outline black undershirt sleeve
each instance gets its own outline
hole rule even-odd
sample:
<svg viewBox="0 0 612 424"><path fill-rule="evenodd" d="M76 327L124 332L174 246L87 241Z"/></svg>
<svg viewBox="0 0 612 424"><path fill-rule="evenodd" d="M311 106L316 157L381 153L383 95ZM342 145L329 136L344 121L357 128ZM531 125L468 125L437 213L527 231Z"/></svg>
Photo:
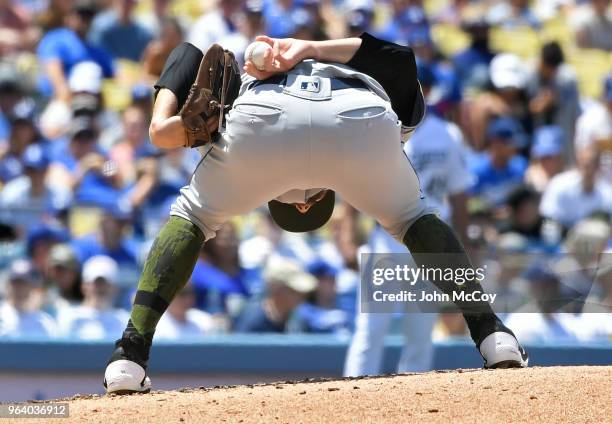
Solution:
<svg viewBox="0 0 612 424"><path fill-rule="evenodd" d="M370 76L379 82L390 97L392 108L402 122L408 125L413 119L413 112L417 98L418 88L416 63L414 54L411 48L378 39L367 33L363 33L360 37L363 42L354 55L346 65Z"/></svg>
<svg viewBox="0 0 612 424"><path fill-rule="evenodd" d="M161 88L166 88L172 91L176 96L178 100L178 105L177 112L180 110L186 100L191 86L194 82L196 78L200 63L203 57L203 53L198 48L187 42L183 42L173 49L169 56L159 79L154 86L156 96Z"/></svg>

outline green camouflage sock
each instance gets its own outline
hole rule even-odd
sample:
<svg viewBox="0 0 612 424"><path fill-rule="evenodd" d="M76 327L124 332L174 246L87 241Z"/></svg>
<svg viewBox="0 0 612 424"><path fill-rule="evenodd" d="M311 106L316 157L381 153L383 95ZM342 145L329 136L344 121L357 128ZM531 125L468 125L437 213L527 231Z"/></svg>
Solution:
<svg viewBox="0 0 612 424"><path fill-rule="evenodd" d="M136 331L145 338L150 346L156 325L169 304L175 296L186 284L192 273L199 254L200 249L204 241L204 237L200 229L188 220L178 217L172 216L164 226L151 247L140 278L128 326L126 331Z"/></svg>
<svg viewBox="0 0 612 424"><path fill-rule="evenodd" d="M412 223L404 237L403 242L412 254L417 266L429 268L443 268L464 269L473 268L470 260L464 248L453 230L443 221L435 215L431 214L420 217L413 225ZM478 303L472 302L456 302L455 304L463 314L473 339L477 345L488 335L495 331L502 329L509 332L495 315L489 303L483 301ZM453 298L452 293L458 291L472 292L477 291L484 291L480 283L474 280L468 281L461 285L448 281L437 281L430 281L443 292Z"/></svg>

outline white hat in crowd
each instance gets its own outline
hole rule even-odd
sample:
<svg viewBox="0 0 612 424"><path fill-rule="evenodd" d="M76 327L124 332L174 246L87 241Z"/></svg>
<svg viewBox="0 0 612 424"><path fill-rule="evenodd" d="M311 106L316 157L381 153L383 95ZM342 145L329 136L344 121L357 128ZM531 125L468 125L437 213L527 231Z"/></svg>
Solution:
<svg viewBox="0 0 612 424"><path fill-rule="evenodd" d="M75 93L78 92L84 92L93 94L97 94L101 92L103 75L102 68L97 63L90 61L86 61L77 64L72 69L69 77L68 84L71 92Z"/></svg>
<svg viewBox="0 0 612 424"><path fill-rule="evenodd" d="M304 271L302 267L294 260L274 256L269 259L263 272L263 278L268 284L272 283L281 284L290 288L300 293L308 293L313 291L317 285L317 281L315 277Z"/></svg>
<svg viewBox="0 0 612 424"><path fill-rule="evenodd" d="M69 126L72 116L72 112L68 104L61 100L52 100L47 105L41 115L40 120L40 128L43 135L48 139L53 139L61 137Z"/></svg>
<svg viewBox="0 0 612 424"><path fill-rule="evenodd" d="M99 279L103 279L110 284L117 284L119 270L115 260L105 255L98 255L90 258L84 264L82 273L83 283L92 283Z"/></svg>
<svg viewBox="0 0 612 424"><path fill-rule="evenodd" d="M523 89L527 84L527 74L525 69L525 65L517 55L508 53L503 53L495 56L491 62L490 67L490 75L491 81L496 88L501 89L506 89L510 88L519 89Z"/></svg>

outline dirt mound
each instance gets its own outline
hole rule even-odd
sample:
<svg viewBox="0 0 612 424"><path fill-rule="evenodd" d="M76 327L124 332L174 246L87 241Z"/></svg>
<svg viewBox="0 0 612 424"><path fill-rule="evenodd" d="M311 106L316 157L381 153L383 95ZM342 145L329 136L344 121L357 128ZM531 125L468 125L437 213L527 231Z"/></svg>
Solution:
<svg viewBox="0 0 612 424"><path fill-rule="evenodd" d="M410 423L451 423L561 422L566 423L609 422L612 412L612 367L551 367L514 370L463 370L355 379L239 386L208 389L191 389L124 396L81 396L70 399L70 422L87 423L223 423Z"/></svg>

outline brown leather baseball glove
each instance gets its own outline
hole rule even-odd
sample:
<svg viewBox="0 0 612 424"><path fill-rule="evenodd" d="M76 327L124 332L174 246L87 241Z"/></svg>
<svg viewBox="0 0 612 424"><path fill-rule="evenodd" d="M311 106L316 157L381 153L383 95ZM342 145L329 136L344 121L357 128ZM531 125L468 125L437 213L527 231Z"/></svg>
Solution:
<svg viewBox="0 0 612 424"><path fill-rule="evenodd" d="M186 131L186 137L187 141L185 147L196 147L214 141L218 133L218 129L222 126L224 114L230 109L233 102L238 95L241 81L239 67L233 53L223 49L219 44L213 44L208 50L201 62L196 79L190 89L189 95L179 113ZM219 120L217 130L210 132L206 122L213 116L218 116Z"/></svg>

